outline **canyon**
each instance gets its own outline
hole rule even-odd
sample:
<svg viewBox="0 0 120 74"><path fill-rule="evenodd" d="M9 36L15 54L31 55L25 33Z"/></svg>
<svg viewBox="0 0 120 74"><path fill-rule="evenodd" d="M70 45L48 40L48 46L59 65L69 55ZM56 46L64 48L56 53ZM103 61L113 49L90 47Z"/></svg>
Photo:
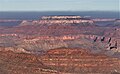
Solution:
<svg viewBox="0 0 120 74"><path fill-rule="evenodd" d="M20 24L16 26L6 27L8 26L1 26L0 29L0 62L1 66L0 69L1 73L6 71L6 74L10 73L15 74L20 74L25 72L27 74L79 74L115 74L120 73L120 29L119 24L120 26L119 20L111 19L94 19L84 18L80 16L44 16L37 20L22 20ZM112 21L116 22L112 26L108 26L102 27L95 24L95 22L99 22L104 21ZM5 21L7 20L3 21L0 21L1 22L14 22L15 20L11 20Z"/></svg>

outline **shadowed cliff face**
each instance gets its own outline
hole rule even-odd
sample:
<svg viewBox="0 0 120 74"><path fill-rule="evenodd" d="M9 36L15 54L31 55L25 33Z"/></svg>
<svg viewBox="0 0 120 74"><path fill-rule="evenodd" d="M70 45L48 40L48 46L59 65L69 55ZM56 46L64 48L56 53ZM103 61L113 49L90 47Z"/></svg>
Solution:
<svg viewBox="0 0 120 74"><path fill-rule="evenodd" d="M120 71L120 60L116 58L112 58L102 54L93 54L88 51L89 50L77 48L71 49L64 48L60 48L58 49L52 49L48 51L43 55L37 55L22 53L14 53L10 51L0 51L0 73L3 74L22 74L22 73L29 74L38 74L36 73L45 74L59 74L57 73L64 74L68 74L66 73L75 74L77 73L82 74L86 74L90 73L97 74L97 73L102 74L110 74L114 72L119 73Z"/></svg>
<svg viewBox="0 0 120 74"><path fill-rule="evenodd" d="M104 53L110 55L114 55L114 53L117 53L117 55L119 54L120 50L119 32L119 28L116 30L112 28L104 27L86 27L66 26L56 26L56 29L54 29L55 26L53 25L48 27L50 28L48 29L47 30L48 26L44 26L36 27L33 26L29 27L30 26L22 27L18 28L14 27L11 29L15 32L1 34L0 37L0 46L8 49L9 48L15 50L22 49L20 50L25 50L33 52L44 51L51 49L63 47L67 47L72 48L76 47L81 48L85 48L92 51L94 53ZM19 29L24 32L19 32L14 29L20 30ZM11 31L10 27L7 31L7 32ZM33 31L33 32L31 31L32 29Z"/></svg>

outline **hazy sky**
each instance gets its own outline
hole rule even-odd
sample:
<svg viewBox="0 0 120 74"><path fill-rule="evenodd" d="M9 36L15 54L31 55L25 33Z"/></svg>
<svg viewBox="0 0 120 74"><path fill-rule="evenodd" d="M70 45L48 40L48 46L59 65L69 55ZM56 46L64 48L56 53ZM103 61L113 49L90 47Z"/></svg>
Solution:
<svg viewBox="0 0 120 74"><path fill-rule="evenodd" d="M119 3L119 0L0 0L0 11L97 11L95 10L104 11L118 11L120 6L119 5L120 1Z"/></svg>

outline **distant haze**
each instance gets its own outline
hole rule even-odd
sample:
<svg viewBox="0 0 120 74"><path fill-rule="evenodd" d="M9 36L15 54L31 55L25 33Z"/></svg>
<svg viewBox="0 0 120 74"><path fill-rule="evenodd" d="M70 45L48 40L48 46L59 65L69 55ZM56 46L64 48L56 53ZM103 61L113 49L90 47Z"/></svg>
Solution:
<svg viewBox="0 0 120 74"><path fill-rule="evenodd" d="M0 19L15 19L28 20L26 19L31 20L41 19L39 18L42 16L47 16L62 15L76 15L84 17L85 16L90 16L92 18L113 18L118 19L119 17L119 12L110 12L106 11L108 12L102 11L90 11L78 12L80 11L77 12L73 11L75 12L71 11L73 12L69 11L55 11L57 12L53 11L55 12L51 11L52 12L48 11L50 12L0 12Z"/></svg>
<svg viewBox="0 0 120 74"><path fill-rule="evenodd" d="M0 12L0 19L16 19L20 20L18 19L23 20L37 20L41 19L39 18L43 16L47 16L62 15L76 15L84 17L85 16L91 16L91 18L113 18L118 19L119 17L119 12L112 12L98 11L100 12L96 11L91 11L87 12L89 11L85 12L77 12L73 11L75 12L71 11L73 12L68 11L64 12L66 11L58 11L60 12L56 11L57 12L50 11L52 12ZM0 23L0 26L4 26L2 25L7 26L12 26L20 24L20 22L13 22L15 23L11 22L13 23L5 22L7 23ZM102 24L104 25L103 22Z"/></svg>
<svg viewBox="0 0 120 74"><path fill-rule="evenodd" d="M119 2L120 4L119 0L0 0L0 11L119 11Z"/></svg>

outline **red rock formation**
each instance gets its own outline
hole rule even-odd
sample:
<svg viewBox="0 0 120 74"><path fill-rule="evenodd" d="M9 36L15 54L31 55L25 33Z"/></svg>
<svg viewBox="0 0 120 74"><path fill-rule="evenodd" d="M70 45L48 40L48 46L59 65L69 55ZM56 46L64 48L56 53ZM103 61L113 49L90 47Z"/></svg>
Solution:
<svg viewBox="0 0 120 74"><path fill-rule="evenodd" d="M99 54L92 54L86 50L84 49L72 49L60 48L62 49L57 49L49 50L47 54L48 55L43 56L41 61L46 65L52 68L53 69L55 69L59 71L60 72L65 71L63 72L78 73L91 73L98 74L96 73L105 74L110 74L110 73L115 71L113 70L118 70L116 71L120 72L120 60L116 58L111 58L105 55Z"/></svg>
<svg viewBox="0 0 120 74"><path fill-rule="evenodd" d="M71 49L61 48L59 49L55 49L49 50L46 54L42 55L27 54L23 53L15 53L8 51L0 51L0 65L1 63L0 69L0 73L3 74L20 74L25 73L34 74L38 73L43 74L59 74L57 73L64 74L69 73L71 74L76 73L89 74L87 73L98 74L96 73L103 74L110 74L115 72L118 73L120 72L120 60L116 58L112 58L105 55L99 54L92 54L88 51L84 49L77 49L79 48Z"/></svg>

